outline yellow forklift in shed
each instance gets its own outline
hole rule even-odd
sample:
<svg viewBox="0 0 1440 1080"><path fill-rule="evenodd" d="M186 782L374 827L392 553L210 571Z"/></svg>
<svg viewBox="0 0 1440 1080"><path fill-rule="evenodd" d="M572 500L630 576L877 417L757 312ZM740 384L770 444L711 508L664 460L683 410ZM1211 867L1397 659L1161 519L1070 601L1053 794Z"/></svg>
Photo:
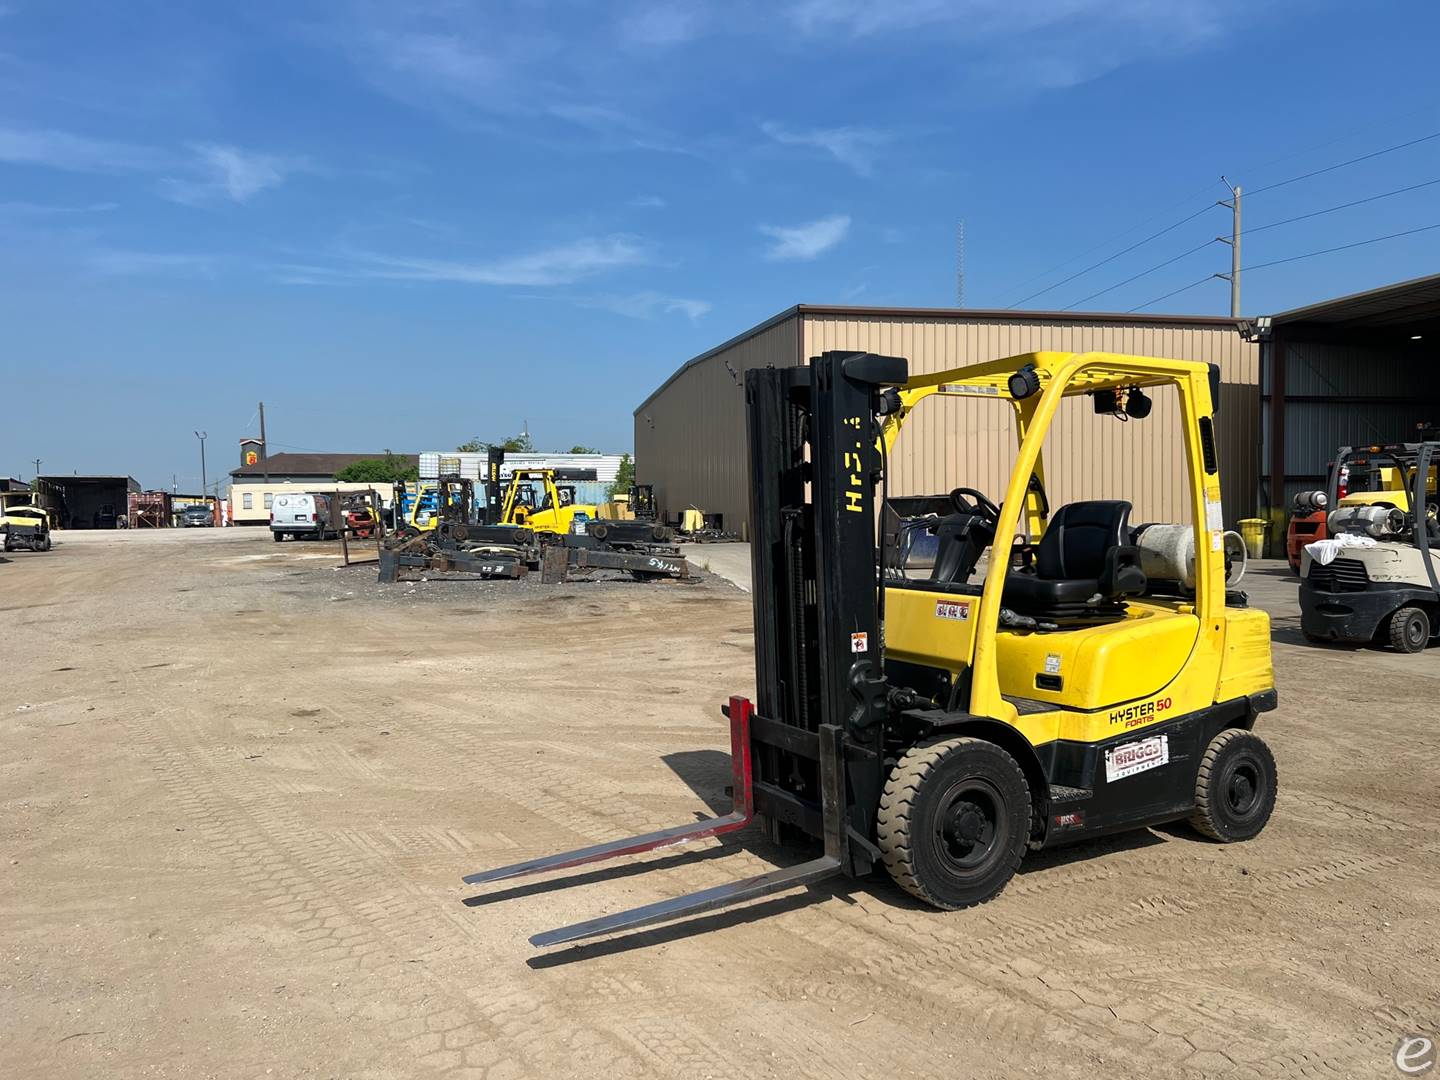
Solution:
<svg viewBox="0 0 1440 1080"><path fill-rule="evenodd" d="M1276 802L1277 772L1271 751L1253 729L1260 714L1276 707L1267 615L1227 591L1215 418L1219 369L1201 363L1106 353L1041 352L913 378L902 358L830 351L799 367L752 369L745 374L752 486L751 517L757 698L729 700L734 804L728 815L474 874L469 885L570 867L731 832L757 822L778 842L821 850L797 865L533 936L537 946L569 942L740 903L836 875L860 877L882 868L904 889L936 908L957 910L992 899L1004 889L1026 852L1118 831L1188 819L1201 834L1221 842L1245 841L1262 831ZM1020 445L999 503L974 486L931 497L942 506L923 523L939 540L934 564L922 578L905 571L876 530L886 508L890 452L915 408L951 396L990 401L1012 412ZM1132 504L1120 497L1050 507L1041 447L1066 399L1090 399L1094 414L1143 421L1160 390L1175 397L1176 439L1184 446L1185 519L1161 531L1129 524ZM1066 424L1084 419L1072 405Z"/></svg>

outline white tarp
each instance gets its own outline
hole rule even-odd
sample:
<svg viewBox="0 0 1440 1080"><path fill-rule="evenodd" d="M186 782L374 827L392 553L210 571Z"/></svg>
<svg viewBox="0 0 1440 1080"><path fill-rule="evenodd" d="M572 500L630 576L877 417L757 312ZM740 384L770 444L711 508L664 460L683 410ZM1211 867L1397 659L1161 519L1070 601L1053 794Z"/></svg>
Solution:
<svg viewBox="0 0 1440 1080"><path fill-rule="evenodd" d="M1377 540L1369 536L1355 533L1341 533L1335 537L1306 544L1304 549L1316 563L1322 566L1329 565L1345 548L1369 548L1377 545Z"/></svg>

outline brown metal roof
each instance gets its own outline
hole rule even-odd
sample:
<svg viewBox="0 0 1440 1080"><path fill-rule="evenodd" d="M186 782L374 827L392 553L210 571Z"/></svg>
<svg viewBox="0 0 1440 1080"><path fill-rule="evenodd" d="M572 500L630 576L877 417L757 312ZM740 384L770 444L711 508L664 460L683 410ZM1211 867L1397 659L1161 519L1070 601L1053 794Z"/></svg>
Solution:
<svg viewBox="0 0 1440 1080"><path fill-rule="evenodd" d="M232 470L229 475L236 478L263 477L268 474L282 474L333 477L337 472L354 463L363 460L385 459L386 454L382 451L369 453L296 453L284 452L271 455L262 462ZM408 465L418 466L418 455L408 454L395 455Z"/></svg>
<svg viewBox="0 0 1440 1080"><path fill-rule="evenodd" d="M1041 311L1031 310L845 306L798 304L786 309L683 363L632 411L637 415L686 370L795 316L913 319L949 319L968 322L1111 324L1142 326L1204 327L1234 326L1238 331L1241 320L1215 316L1138 314L1077 311Z"/></svg>
<svg viewBox="0 0 1440 1080"><path fill-rule="evenodd" d="M1271 320L1273 326L1298 323L1314 323L1360 327L1381 327L1440 318L1440 273L1406 281L1306 306L1274 315Z"/></svg>

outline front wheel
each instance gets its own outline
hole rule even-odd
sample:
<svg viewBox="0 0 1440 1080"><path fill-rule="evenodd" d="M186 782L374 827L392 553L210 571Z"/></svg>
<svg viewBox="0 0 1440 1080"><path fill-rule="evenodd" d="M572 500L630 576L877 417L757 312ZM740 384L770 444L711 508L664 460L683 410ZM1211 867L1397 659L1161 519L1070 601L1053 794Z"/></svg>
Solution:
<svg viewBox="0 0 1440 1080"><path fill-rule="evenodd" d="M1219 733L1210 743L1202 757L1196 780L1195 812L1190 819L1192 826L1209 838L1227 843L1248 840L1259 834L1268 822L1276 800L1278 777L1274 758L1267 744L1254 733L1240 729L1228 729Z"/></svg>
<svg viewBox="0 0 1440 1080"><path fill-rule="evenodd" d="M1423 651L1429 641L1431 629L1428 615L1422 608L1406 606L1401 608L1391 616L1388 626L1388 634L1391 645L1398 651L1406 653L1417 653Z"/></svg>
<svg viewBox="0 0 1440 1080"><path fill-rule="evenodd" d="M933 907L954 910L982 903L999 894L1013 875L1027 846L1031 817L1031 796L1024 774L1013 758L998 745L975 737L939 738L908 749L891 771L880 800L877 824L879 844L887 869L902 888Z"/></svg>

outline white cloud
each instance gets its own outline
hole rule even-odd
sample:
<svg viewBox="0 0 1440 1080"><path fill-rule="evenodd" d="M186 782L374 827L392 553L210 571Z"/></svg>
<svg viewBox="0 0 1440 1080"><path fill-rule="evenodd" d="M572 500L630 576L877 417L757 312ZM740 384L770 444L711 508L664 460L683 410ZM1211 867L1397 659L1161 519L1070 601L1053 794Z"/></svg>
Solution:
<svg viewBox="0 0 1440 1080"><path fill-rule="evenodd" d="M809 223L793 226L781 226L761 225L758 229L776 242L766 251L766 259L781 261L811 260L838 245L847 234L852 220L848 215L833 215Z"/></svg>
<svg viewBox="0 0 1440 1080"><path fill-rule="evenodd" d="M872 175L875 150L891 140L887 134L867 129L846 127L800 131L791 131L771 122L762 125L763 132L775 142L785 145L808 147L824 151L862 176Z"/></svg>
<svg viewBox="0 0 1440 1080"><path fill-rule="evenodd" d="M700 34L708 20L709 13L704 5L696 0L686 3L679 0L671 0L665 3L645 4L629 12L620 18L618 26L622 39L641 46L671 46L692 40Z"/></svg>
<svg viewBox="0 0 1440 1080"><path fill-rule="evenodd" d="M34 130L0 129L0 161L18 164L31 164L68 171L89 172L114 172L154 170L164 166L169 159L166 155L147 147L84 136L57 130Z"/></svg>
<svg viewBox="0 0 1440 1080"><path fill-rule="evenodd" d="M505 259L473 261L420 258L371 254L361 256L365 262L356 272L363 276L416 281L446 281L473 284L509 286L548 286L569 284L604 271L642 264L647 260L646 252L638 240L630 236L617 235L603 238L586 238L571 243Z"/></svg>
<svg viewBox="0 0 1440 1080"><path fill-rule="evenodd" d="M99 139L58 130L0 129L0 162L34 165L75 172L167 174L160 181L160 194L177 202L201 204L227 200L243 204L264 190L280 186L290 174L310 167L306 160L244 150L234 146L210 143L189 144L187 155L142 145Z"/></svg>
<svg viewBox="0 0 1440 1080"><path fill-rule="evenodd" d="M303 161L269 154L245 151L233 146L214 144L194 144L190 148L195 157L193 167L200 179L168 177L162 181L161 190L167 198L189 205L202 205L227 200L243 205L263 191L281 186L291 172L307 167Z"/></svg>
<svg viewBox="0 0 1440 1080"><path fill-rule="evenodd" d="M629 206L644 209L663 209L668 205L667 200L660 196L651 194L637 196L629 200Z"/></svg>
<svg viewBox="0 0 1440 1080"><path fill-rule="evenodd" d="M626 295L603 295L579 299L580 306L602 308L631 318L648 319L658 314L683 314L694 323L714 308L712 303L702 300L667 296L648 290Z"/></svg>
<svg viewBox="0 0 1440 1080"><path fill-rule="evenodd" d="M107 212L118 208L118 203L106 202L78 205L55 205L21 201L0 202L0 218L38 218L99 213Z"/></svg>

